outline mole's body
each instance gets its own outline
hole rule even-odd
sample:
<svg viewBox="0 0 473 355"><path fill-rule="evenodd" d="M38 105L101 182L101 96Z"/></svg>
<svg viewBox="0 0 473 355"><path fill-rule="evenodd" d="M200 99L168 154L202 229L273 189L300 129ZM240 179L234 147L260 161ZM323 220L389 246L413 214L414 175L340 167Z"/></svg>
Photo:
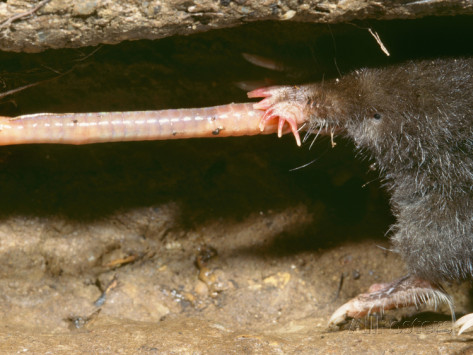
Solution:
<svg viewBox="0 0 473 355"><path fill-rule="evenodd" d="M447 280L461 280L473 277L473 59L441 59L412 62L381 69L366 69L357 71L333 81L296 87L271 87L250 93L251 97L267 97L259 105L271 112L267 119L276 117L288 121L301 121L301 117L308 117L311 133L321 128L335 129L349 136L361 151L374 158L390 192L392 208L397 219L392 237L393 248L404 258L410 275L390 284L374 285L369 293L363 294L344 305L332 315L331 323L339 323L348 317L361 317L370 312L431 301L450 301L438 283Z"/></svg>

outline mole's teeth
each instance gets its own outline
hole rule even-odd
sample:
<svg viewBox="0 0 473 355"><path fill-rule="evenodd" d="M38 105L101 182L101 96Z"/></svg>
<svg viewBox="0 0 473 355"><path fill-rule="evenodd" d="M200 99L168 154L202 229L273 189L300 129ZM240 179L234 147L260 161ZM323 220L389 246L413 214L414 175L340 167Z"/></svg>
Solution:
<svg viewBox="0 0 473 355"><path fill-rule="evenodd" d="M458 335L462 334L463 332L472 327L473 327L473 313L471 313L464 316L457 320L453 326L454 329L459 328Z"/></svg>

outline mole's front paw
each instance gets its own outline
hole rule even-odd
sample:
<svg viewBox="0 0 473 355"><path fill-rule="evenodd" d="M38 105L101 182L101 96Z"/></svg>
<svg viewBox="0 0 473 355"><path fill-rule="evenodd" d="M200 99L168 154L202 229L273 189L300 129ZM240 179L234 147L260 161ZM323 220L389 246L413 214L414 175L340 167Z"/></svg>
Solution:
<svg viewBox="0 0 473 355"><path fill-rule="evenodd" d="M453 327L455 328L453 329L459 328L458 335L462 334L464 332L469 329L473 327L473 312L462 317L455 322Z"/></svg>
<svg viewBox="0 0 473 355"><path fill-rule="evenodd" d="M368 292L359 295L343 305L334 312L329 321L329 327L340 325L351 318L359 319L371 314L378 313L383 313L388 310L412 306L418 307L423 304L432 305L435 309L439 305L444 303L448 305L453 315L453 304L451 298L443 289L440 285L435 285L427 281L411 276L407 276L391 283L383 284L376 284L371 286ZM473 326L473 316L469 324Z"/></svg>
<svg viewBox="0 0 473 355"><path fill-rule="evenodd" d="M295 95L295 92L297 92L298 88L290 86L274 86L270 87L265 87L254 90L248 93L248 98L265 98L252 106L256 109L265 111L260 122L260 128L262 132L266 124L271 121L277 119L278 121L278 137L282 137L284 125L287 122L295 138L298 146L302 145L298 130L300 125L306 122L307 118L305 111L307 103L298 99Z"/></svg>

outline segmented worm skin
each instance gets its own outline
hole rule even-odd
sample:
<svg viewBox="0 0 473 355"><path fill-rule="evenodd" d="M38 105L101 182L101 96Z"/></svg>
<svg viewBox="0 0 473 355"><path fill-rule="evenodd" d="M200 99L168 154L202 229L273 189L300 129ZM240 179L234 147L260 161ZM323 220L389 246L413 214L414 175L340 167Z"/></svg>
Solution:
<svg viewBox="0 0 473 355"><path fill-rule="evenodd" d="M226 136L237 136L273 133L278 129L276 125L266 126L264 132L260 130L259 125L263 111L253 109L253 103L243 103L201 108L185 109L175 109L152 111L111 112L48 114L44 113L20 116L14 118L6 117L0 117L0 145L43 143L78 144L125 141L163 140L184 138Z"/></svg>

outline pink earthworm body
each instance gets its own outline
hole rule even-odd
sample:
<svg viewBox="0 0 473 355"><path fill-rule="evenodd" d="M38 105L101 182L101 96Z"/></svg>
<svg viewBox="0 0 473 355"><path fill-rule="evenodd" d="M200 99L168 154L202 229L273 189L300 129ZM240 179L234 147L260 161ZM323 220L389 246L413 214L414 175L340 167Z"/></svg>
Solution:
<svg viewBox="0 0 473 355"><path fill-rule="evenodd" d="M87 113L63 113L59 114L45 113L25 115L12 118L8 117L0 117L0 145L43 143L76 144L84 144L106 142L156 140L202 137L254 135L264 133L268 134L276 132L277 124L266 126L265 131L261 131L259 125L263 112L253 108L253 103L243 103L201 108L160 110L156 111L107 112Z"/></svg>
<svg viewBox="0 0 473 355"><path fill-rule="evenodd" d="M19 116L13 118L0 116L0 145L29 144L37 143L80 144L127 141L162 140L185 138L238 136L277 133L279 137L290 130L294 134L297 144L301 145L298 129L307 119L299 108L290 101L278 103L279 95L285 91L286 87L271 87L257 89L248 93L249 98L265 98L258 103L250 103L230 104L211 107L184 109L174 109L150 111L107 112L85 113L43 113ZM289 129L283 129L286 122Z"/></svg>

